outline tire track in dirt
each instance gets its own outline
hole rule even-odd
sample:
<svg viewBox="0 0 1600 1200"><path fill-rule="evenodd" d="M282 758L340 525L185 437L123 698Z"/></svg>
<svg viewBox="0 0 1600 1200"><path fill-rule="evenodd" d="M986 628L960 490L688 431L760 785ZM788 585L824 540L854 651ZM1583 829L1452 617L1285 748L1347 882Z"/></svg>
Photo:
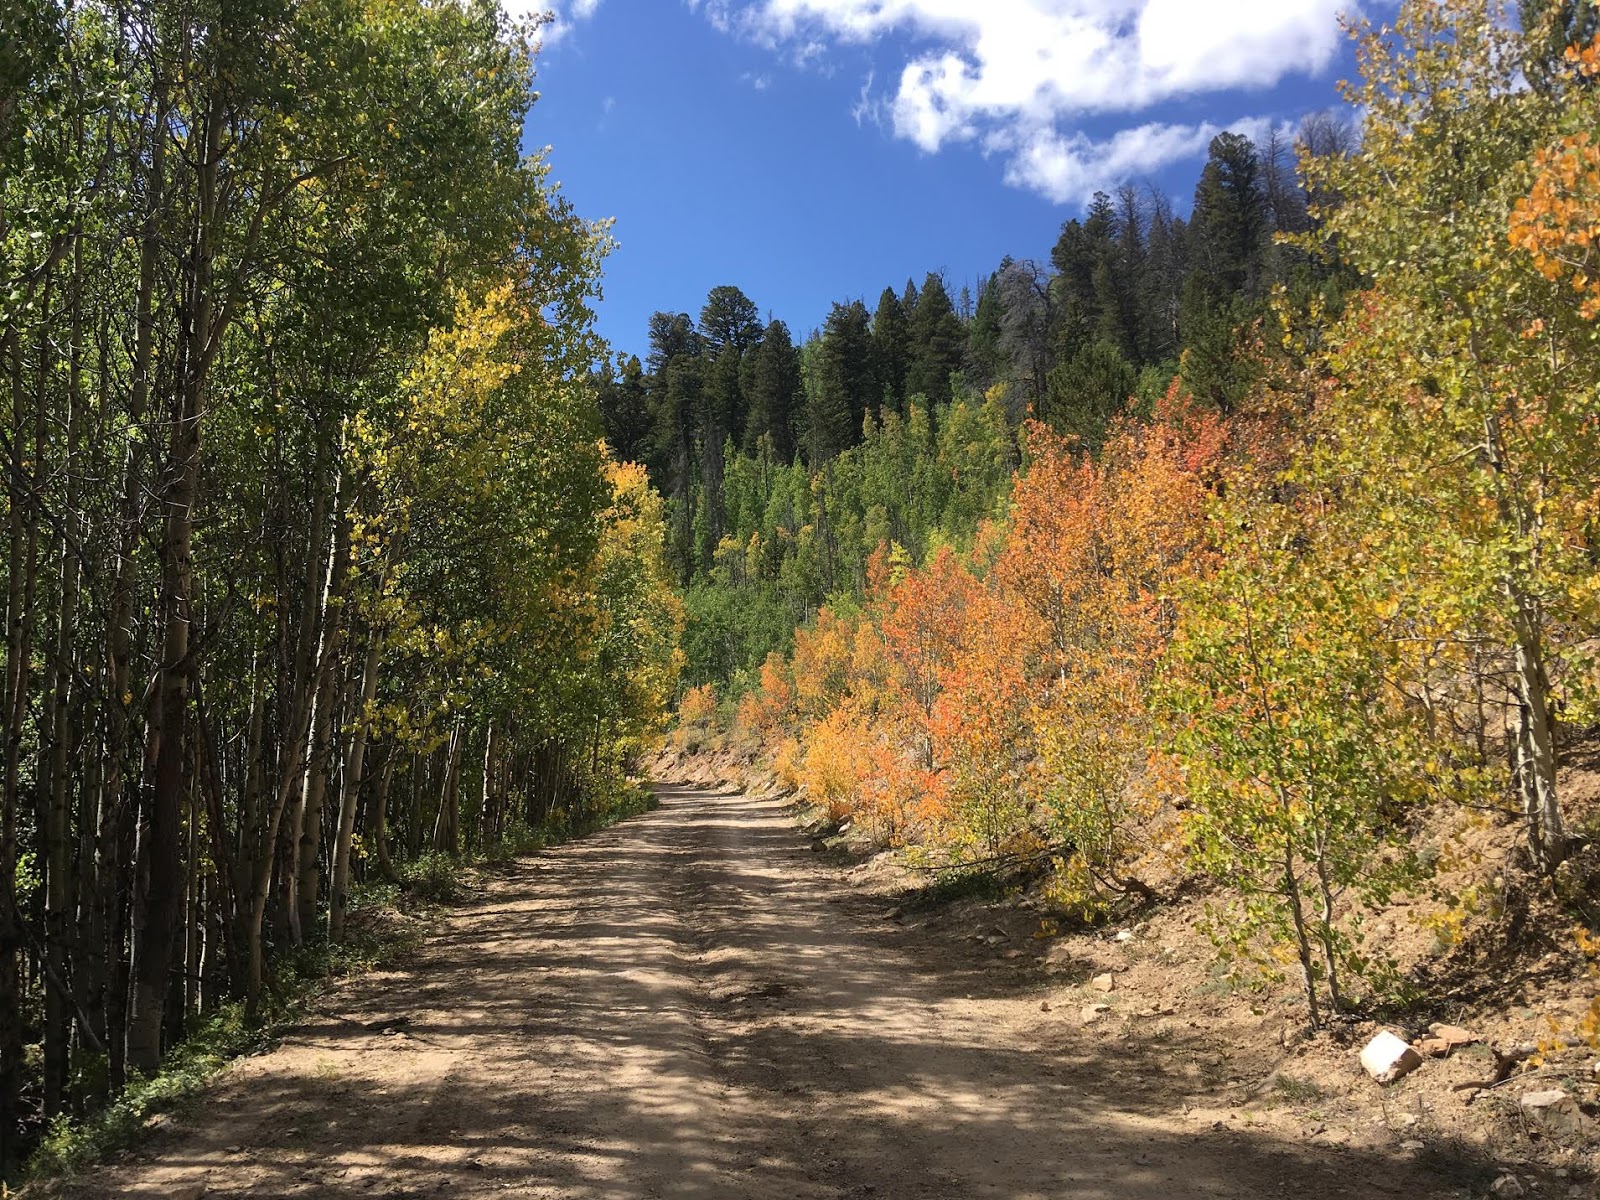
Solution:
<svg viewBox="0 0 1600 1200"><path fill-rule="evenodd" d="M329 997L327 1018L299 1027L272 1052L239 1062L195 1110L172 1122L136 1157L62 1188L64 1196L168 1195L202 1185L208 1198L509 1196L565 1200L881 1197L890 1200L975 1197L1164 1200L1169 1197L1449 1196L1453 1193L1406 1160L1203 1128L1182 1119L1182 1086L1160 1087L1171 1050L1135 1039L1085 1055L1086 1028L1070 1054L1040 1032L1037 999L1014 974L975 971L947 946L892 926L853 903L837 871L810 854L780 802L662 786L662 808L584 841L525 861L452 919L406 968L357 979Z"/></svg>

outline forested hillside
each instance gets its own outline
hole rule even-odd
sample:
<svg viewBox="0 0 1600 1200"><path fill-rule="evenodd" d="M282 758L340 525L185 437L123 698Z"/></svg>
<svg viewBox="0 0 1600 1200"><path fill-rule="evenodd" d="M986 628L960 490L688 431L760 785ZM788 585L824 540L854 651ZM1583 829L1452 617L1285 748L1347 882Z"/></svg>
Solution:
<svg viewBox="0 0 1600 1200"><path fill-rule="evenodd" d="M737 342L716 337L731 293L714 293L700 321L658 317L648 374L631 362L606 394L612 424L642 405L639 437L673 506L678 566L689 583L691 684L679 711L688 745L720 721L838 824L935 867L1043 873L1057 910L1091 921L1157 896L1144 873L1213 877L1225 901L1212 922L1225 957L1296 978L1310 1023L1419 988L1364 924L1396 895L1424 893L1439 862L1464 861L1458 835L1489 813L1516 814L1535 893L1556 900L1541 937L1593 948L1594 908L1593 803L1564 800L1562 764L1594 729L1600 625L1600 294L1596 285L1600 44L1592 5L1524 5L1521 29L1491 4L1407 3L1395 30L1359 27L1361 78L1348 97L1364 116L1359 140L1331 118L1309 124L1292 173L1281 147L1217 138L1185 223L1159 198L1128 190L1064 225L1050 271L1008 262L985 284L969 314L951 305L937 276L868 312L844 303L799 351L780 407L762 385L734 389ZM1508 886L1502 874L1443 899L1440 928L1456 928ZM780 328L760 333L745 305L746 362L791 352ZM1600 1036L1600 1007L1577 1032ZM790 414L784 442L770 414Z"/></svg>
<svg viewBox="0 0 1600 1200"><path fill-rule="evenodd" d="M669 504L673 559L688 590L688 679L698 683L745 678L830 596L862 596L872 554L881 548L918 563L938 545L968 546L981 520L1000 515L1029 417L1046 423L1095 454L1118 416L1147 417L1173 377L1206 408L1229 413L1247 396L1259 366L1251 351L1273 299L1295 310L1336 311L1352 278L1336 256L1317 254L1287 239L1317 230L1316 198L1295 163L1346 153L1355 137L1342 115L1309 118L1296 141L1274 132L1260 144L1228 132L1213 140L1186 220L1160 190L1131 184L1095 198L1086 215L1063 224L1048 263L1009 259L955 298L938 272L882 291L871 309L863 299L841 300L799 344L781 320L762 324L758 303L733 285L713 288L698 316L660 312L650 321L648 359L622 356L597 379L608 439L620 456L644 460Z"/></svg>
<svg viewBox="0 0 1600 1200"><path fill-rule="evenodd" d="M613 459L584 379L600 352L589 310L608 234L576 216L521 147L532 96L531 31L511 26L495 5L327 0L67 5L25 0L0 22L0 448L5 476L4 669L0 708L0 1170L8 1172L54 1117L90 1112L200 1023L239 1002L255 1018L293 947L346 937L356 881L392 880L429 855L472 854L589 822L628 801L618 764L655 727L673 690L679 609L664 561L660 504L640 471Z"/></svg>

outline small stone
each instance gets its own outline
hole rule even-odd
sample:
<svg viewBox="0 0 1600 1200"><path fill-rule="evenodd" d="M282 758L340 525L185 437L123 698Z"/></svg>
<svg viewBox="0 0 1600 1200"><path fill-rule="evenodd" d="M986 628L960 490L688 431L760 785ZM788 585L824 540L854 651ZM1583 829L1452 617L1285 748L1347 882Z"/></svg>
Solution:
<svg viewBox="0 0 1600 1200"><path fill-rule="evenodd" d="M1496 1196L1506 1198L1522 1197L1525 1193L1523 1186L1515 1176L1507 1174L1499 1177L1490 1188L1491 1192Z"/></svg>
<svg viewBox="0 0 1600 1200"><path fill-rule="evenodd" d="M1529 1121L1549 1133L1566 1134L1576 1134L1582 1131L1583 1118L1573 1097L1562 1089L1550 1089L1523 1095L1519 1101L1520 1110Z"/></svg>
<svg viewBox="0 0 1600 1200"><path fill-rule="evenodd" d="M1114 940L1119 943L1126 943L1134 939L1135 935L1131 930L1124 929L1119 931L1115 934Z"/></svg>
<svg viewBox="0 0 1600 1200"><path fill-rule="evenodd" d="M1053 967L1067 967L1073 962L1072 946L1065 938L1052 942L1046 951L1044 957L1047 965Z"/></svg>
<svg viewBox="0 0 1600 1200"><path fill-rule="evenodd" d="M1429 1026L1429 1031L1433 1038L1445 1042L1451 1050L1464 1046L1474 1044L1481 1040L1477 1035L1461 1027L1447 1024L1434 1023Z"/></svg>
<svg viewBox="0 0 1600 1200"><path fill-rule="evenodd" d="M1080 1012L1080 1019L1086 1024L1093 1022L1110 1010L1111 1005L1103 1003L1084 1005Z"/></svg>
<svg viewBox="0 0 1600 1200"><path fill-rule="evenodd" d="M1360 1063L1379 1084L1389 1084L1412 1072L1422 1065L1422 1059L1410 1045L1389 1030L1381 1030L1365 1047L1360 1054Z"/></svg>
<svg viewBox="0 0 1600 1200"><path fill-rule="evenodd" d="M1422 1151L1425 1147L1424 1141L1414 1139L1410 1139L1400 1143L1400 1149L1414 1153Z"/></svg>
<svg viewBox="0 0 1600 1200"><path fill-rule="evenodd" d="M1453 1047L1451 1042L1445 1039L1437 1037L1429 1037L1420 1040L1414 1044L1414 1048L1425 1057L1434 1058L1443 1058L1448 1057Z"/></svg>
<svg viewBox="0 0 1600 1200"><path fill-rule="evenodd" d="M1091 987L1099 991L1108 993L1114 991L1116 986L1115 978L1112 973L1107 972L1095 976L1091 981Z"/></svg>

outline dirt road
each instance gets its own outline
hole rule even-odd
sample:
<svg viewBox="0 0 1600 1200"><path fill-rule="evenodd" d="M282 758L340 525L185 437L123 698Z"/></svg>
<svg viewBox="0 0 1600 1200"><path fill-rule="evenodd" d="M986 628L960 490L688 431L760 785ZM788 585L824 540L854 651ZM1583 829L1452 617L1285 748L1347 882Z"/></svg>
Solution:
<svg viewBox="0 0 1600 1200"><path fill-rule="evenodd" d="M1436 1177L1403 1159L1293 1142L1199 1118L1167 1082L1173 1048L1160 1038L1112 1037L1040 1006L1039 982L1020 970L981 969L974 957L886 919L881 907L853 898L838 869L813 856L778 802L664 787L659 811L527 862L464 911L404 969L357 980L329 998L327 1018L297 1031L275 1051L239 1063L197 1109L159 1133L136 1159L73 1184L68 1196L171 1195L203 1183L206 1197L786 1198L1074 1198L1450 1196Z"/></svg>

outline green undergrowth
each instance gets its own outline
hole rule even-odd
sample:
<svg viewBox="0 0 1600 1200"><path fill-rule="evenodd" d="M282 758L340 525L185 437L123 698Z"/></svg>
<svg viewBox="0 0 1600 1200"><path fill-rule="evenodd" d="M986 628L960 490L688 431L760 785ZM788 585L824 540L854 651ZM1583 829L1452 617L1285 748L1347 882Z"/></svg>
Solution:
<svg viewBox="0 0 1600 1200"><path fill-rule="evenodd" d="M999 902L1017 890L1016 880L1011 876L994 870L952 868L935 874L925 882L897 894L896 901L905 911L926 911L945 907L962 901L973 900L988 903Z"/></svg>
<svg viewBox="0 0 1600 1200"><path fill-rule="evenodd" d="M481 885L482 877L505 868L515 860L590 834L652 809L658 804L646 787L632 781L614 785L585 812L557 815L541 829L515 823L500 840L460 857L432 851L396 864L397 881L368 880L353 886L345 939L337 944L321 940L274 955L264 1017L254 1025L247 1023L242 1003L228 1003L195 1022L187 1037L170 1051L156 1076L134 1078L99 1111L83 1117L60 1116L52 1123L28 1162L25 1179L41 1183L77 1174L135 1145L161 1114L182 1111L236 1058L270 1049L282 1033L307 1017L313 1002L337 979L362 974L396 962L418 950L452 905L462 902Z"/></svg>

